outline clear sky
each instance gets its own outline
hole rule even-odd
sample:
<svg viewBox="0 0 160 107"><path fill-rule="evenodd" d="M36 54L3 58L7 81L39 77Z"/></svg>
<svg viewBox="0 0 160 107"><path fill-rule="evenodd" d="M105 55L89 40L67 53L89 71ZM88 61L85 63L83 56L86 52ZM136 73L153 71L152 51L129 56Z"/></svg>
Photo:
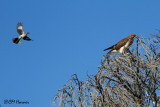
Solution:
<svg viewBox="0 0 160 107"><path fill-rule="evenodd" d="M0 82L1 86L0 91L0 104L4 107L49 107L51 106L50 102L53 96L57 93L58 89L62 88L72 74L77 74L80 80L86 80L86 70L90 74L94 75L97 71L103 55L107 53L103 51L107 47L111 46L120 40L132 33L146 37L158 32L154 29L160 29L160 0L88 0L0 0L0 50L1 48L0 57ZM17 37L18 35L16 29L17 22L23 22L23 27L25 32L30 32L29 37L34 40L30 42L22 40L21 45L12 44L12 38ZM17 104L4 104L4 100L10 100L10 99L23 101L27 101L30 103L25 105Z"/></svg>

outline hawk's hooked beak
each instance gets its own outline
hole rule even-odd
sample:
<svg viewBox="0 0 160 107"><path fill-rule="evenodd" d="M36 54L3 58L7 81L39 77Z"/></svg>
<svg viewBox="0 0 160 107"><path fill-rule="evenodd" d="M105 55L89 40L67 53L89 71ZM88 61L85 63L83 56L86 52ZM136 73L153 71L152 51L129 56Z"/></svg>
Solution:
<svg viewBox="0 0 160 107"><path fill-rule="evenodd" d="M138 36L133 37L136 38L138 38Z"/></svg>

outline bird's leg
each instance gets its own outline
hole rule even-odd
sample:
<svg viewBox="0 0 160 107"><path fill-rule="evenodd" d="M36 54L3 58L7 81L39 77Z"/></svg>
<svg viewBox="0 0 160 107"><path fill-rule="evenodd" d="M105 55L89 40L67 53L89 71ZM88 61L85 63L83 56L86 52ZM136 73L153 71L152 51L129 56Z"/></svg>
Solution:
<svg viewBox="0 0 160 107"><path fill-rule="evenodd" d="M126 56L125 52L123 51L121 54L124 56Z"/></svg>
<svg viewBox="0 0 160 107"><path fill-rule="evenodd" d="M124 52L123 50L122 55L127 56L128 54L126 51L128 50L125 48L124 47Z"/></svg>
<svg viewBox="0 0 160 107"><path fill-rule="evenodd" d="M122 53L122 55L127 56L131 54L131 52L127 50L127 51L125 51ZM127 51L128 51L128 52Z"/></svg>
<svg viewBox="0 0 160 107"><path fill-rule="evenodd" d="M124 53L124 56L128 56L128 53Z"/></svg>
<svg viewBox="0 0 160 107"><path fill-rule="evenodd" d="M125 54L130 55L131 53L129 49L128 49L126 50L129 51Z"/></svg>

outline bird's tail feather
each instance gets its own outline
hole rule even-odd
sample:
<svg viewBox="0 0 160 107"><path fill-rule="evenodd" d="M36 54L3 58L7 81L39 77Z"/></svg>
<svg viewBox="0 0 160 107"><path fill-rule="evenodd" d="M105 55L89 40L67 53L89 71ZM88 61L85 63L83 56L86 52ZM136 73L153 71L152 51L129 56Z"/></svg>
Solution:
<svg viewBox="0 0 160 107"><path fill-rule="evenodd" d="M105 51L113 48L114 45L106 49L103 50Z"/></svg>
<svg viewBox="0 0 160 107"><path fill-rule="evenodd" d="M17 38L14 38L12 39L13 43L18 44L21 42L21 38L20 40L17 36Z"/></svg>

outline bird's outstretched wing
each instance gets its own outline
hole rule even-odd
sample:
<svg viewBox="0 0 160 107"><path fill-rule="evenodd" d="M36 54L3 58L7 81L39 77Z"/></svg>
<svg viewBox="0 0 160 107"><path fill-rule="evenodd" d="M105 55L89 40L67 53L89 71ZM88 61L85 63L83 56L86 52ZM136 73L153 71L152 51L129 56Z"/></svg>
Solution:
<svg viewBox="0 0 160 107"><path fill-rule="evenodd" d="M23 39L28 41L32 40L27 36L26 35Z"/></svg>
<svg viewBox="0 0 160 107"><path fill-rule="evenodd" d="M17 38L14 38L12 39L13 43L18 44L21 42L21 38L20 40L17 36Z"/></svg>
<svg viewBox="0 0 160 107"><path fill-rule="evenodd" d="M23 28L22 23L18 23L17 26L17 32L20 36L21 35L25 32L23 32Z"/></svg>

